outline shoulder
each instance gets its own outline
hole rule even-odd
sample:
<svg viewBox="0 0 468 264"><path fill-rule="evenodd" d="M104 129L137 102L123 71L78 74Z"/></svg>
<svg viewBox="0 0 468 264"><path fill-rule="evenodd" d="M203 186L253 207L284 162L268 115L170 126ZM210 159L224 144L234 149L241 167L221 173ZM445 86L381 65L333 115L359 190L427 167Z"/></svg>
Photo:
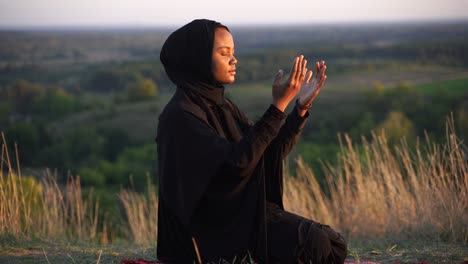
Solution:
<svg viewBox="0 0 468 264"><path fill-rule="evenodd" d="M182 123L186 122L187 120L198 119L199 121L206 122L207 118L205 111L197 104L183 91L178 90L170 100L164 108L159 117L159 123L165 123L169 124Z"/></svg>
<svg viewBox="0 0 468 264"><path fill-rule="evenodd" d="M247 116L247 115L240 110L235 103L230 100L231 99L226 98L226 102L228 106L231 110L234 115L238 120L240 122L247 125L253 125L253 123Z"/></svg>

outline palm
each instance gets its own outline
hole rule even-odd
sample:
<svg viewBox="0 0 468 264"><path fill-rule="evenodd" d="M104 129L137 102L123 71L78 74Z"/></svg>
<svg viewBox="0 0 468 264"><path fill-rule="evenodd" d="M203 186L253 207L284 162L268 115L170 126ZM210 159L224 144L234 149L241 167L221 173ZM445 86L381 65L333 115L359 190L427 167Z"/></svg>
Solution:
<svg viewBox="0 0 468 264"><path fill-rule="evenodd" d="M281 80L283 76L283 72L284 71L280 70L275 77L272 87L273 102L282 112L291 100L296 96L304 82L307 70L306 65L308 60L305 60L303 55L300 56L295 58L295 60L290 74L286 82L282 83Z"/></svg>
<svg viewBox="0 0 468 264"><path fill-rule="evenodd" d="M317 74L312 78L312 71L308 72L304 82L298 94L298 99L300 104L304 106L310 105L319 93L324 84L327 77L325 74L326 68L325 61L316 63L317 70Z"/></svg>

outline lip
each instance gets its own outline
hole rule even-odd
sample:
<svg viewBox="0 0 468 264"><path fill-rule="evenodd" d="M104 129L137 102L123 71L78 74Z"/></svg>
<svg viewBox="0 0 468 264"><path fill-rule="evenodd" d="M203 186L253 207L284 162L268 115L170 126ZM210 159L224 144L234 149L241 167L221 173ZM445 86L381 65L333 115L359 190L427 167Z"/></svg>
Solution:
<svg viewBox="0 0 468 264"><path fill-rule="evenodd" d="M229 74L236 75L236 70L232 70L228 72L231 73Z"/></svg>

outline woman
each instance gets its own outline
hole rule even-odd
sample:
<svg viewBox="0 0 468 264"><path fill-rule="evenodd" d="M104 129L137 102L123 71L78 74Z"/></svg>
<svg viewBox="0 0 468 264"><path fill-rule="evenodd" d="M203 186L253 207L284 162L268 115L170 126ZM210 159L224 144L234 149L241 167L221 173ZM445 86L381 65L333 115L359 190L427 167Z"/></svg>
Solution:
<svg viewBox="0 0 468 264"><path fill-rule="evenodd" d="M328 227L285 211L282 202L282 161L295 145L308 116L307 112L325 81L325 62L317 63L317 73L312 80L312 72L306 69L307 62L302 55L296 58L287 81L281 82L283 71L278 72L273 83L273 102L261 118L254 125L231 101L224 97L224 85L235 82L237 60L234 55L234 41L227 27L215 21L201 19L195 20L172 33L163 45L160 57L168 76L177 87L176 92L160 115L156 140L158 148L159 186L158 237L157 247L158 259L168 263L191 263L195 260L206 262L212 261L241 259L247 255L262 263L342 263L346 255L346 244L341 236ZM284 111L297 94L296 107L287 116Z"/></svg>

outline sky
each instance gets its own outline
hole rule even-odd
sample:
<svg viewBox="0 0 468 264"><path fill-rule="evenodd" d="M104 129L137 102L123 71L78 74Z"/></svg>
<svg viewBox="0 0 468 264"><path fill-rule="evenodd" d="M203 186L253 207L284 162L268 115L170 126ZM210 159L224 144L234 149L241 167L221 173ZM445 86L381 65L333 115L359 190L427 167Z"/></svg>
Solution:
<svg viewBox="0 0 468 264"><path fill-rule="evenodd" d="M207 18L219 21L227 25L272 24L358 22L418 21L425 20L468 20L468 0L315 0L284 0L280 1L270 0L220 0L216 1L200 0L118 0L0 0L0 27L46 27L139 26L180 26L187 23L196 18Z"/></svg>

